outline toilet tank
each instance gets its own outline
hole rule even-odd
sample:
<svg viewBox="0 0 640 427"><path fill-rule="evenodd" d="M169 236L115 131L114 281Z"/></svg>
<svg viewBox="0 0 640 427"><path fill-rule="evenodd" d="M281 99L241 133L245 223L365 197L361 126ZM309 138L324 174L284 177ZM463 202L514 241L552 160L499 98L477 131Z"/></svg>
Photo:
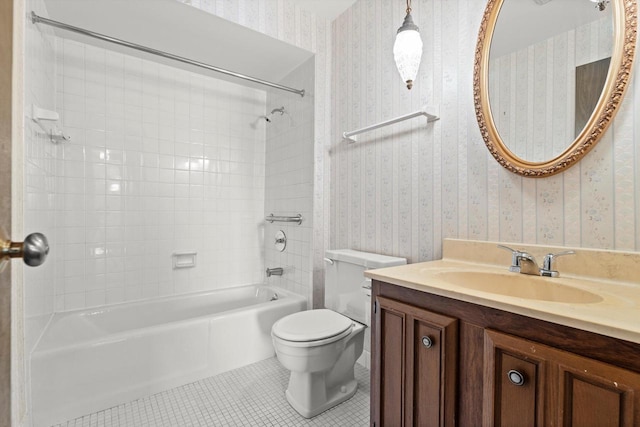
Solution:
<svg viewBox="0 0 640 427"><path fill-rule="evenodd" d="M373 269L403 265L408 261L404 258L395 257L347 249L339 249L335 250L328 250L324 253L326 257L325 292L325 307L366 325L370 325L370 289L368 290L371 284L370 280L364 276L364 271Z"/></svg>

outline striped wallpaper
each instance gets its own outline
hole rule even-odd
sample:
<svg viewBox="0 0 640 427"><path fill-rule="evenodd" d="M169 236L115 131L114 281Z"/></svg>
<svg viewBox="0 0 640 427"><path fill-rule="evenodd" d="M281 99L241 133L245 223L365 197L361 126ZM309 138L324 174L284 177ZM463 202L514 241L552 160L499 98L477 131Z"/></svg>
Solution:
<svg viewBox="0 0 640 427"><path fill-rule="evenodd" d="M413 90L407 92L395 68L392 51L395 32L404 16L403 3L389 0L360 0L333 23L333 130L330 155L331 181L330 247L345 247L407 257L411 262L438 259L442 252L442 239L447 237L640 251L640 234L637 219L640 215L640 113L640 91L637 82L639 71L635 68L630 87L613 124L595 149L575 166L560 174L542 179L524 178L506 171L490 156L479 133L474 112L472 86L474 47L485 3L472 0L415 0L412 5L415 22L420 28L424 44L422 64ZM423 104L439 105L441 120L431 124L415 119L362 135L357 144L347 145L341 138L342 132L417 110Z"/></svg>

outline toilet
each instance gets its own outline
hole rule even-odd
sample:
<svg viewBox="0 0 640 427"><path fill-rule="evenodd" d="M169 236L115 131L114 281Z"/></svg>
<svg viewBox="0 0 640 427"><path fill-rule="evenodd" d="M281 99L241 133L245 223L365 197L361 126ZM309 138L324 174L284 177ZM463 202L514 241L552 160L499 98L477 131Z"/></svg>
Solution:
<svg viewBox="0 0 640 427"><path fill-rule="evenodd" d="M354 376L354 365L363 352L365 329L370 323L370 279L363 277L366 270L406 264L406 259L346 249L326 251L325 308L299 312L284 317L273 325L271 334L278 361L291 372L286 397L291 406L305 418L310 418L350 398L356 393L358 384Z"/></svg>

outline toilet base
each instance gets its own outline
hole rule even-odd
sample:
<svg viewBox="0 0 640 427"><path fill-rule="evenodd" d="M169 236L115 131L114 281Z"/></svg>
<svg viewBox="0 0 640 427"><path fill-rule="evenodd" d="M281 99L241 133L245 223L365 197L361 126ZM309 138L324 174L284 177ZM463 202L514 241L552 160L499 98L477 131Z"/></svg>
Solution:
<svg viewBox="0 0 640 427"><path fill-rule="evenodd" d="M311 418L349 399L355 395L358 385L357 380L353 379L346 382L341 386L334 387L332 390L327 391L327 398L326 402L318 406L310 408L298 402L288 388L285 393L288 402L299 414L306 418Z"/></svg>

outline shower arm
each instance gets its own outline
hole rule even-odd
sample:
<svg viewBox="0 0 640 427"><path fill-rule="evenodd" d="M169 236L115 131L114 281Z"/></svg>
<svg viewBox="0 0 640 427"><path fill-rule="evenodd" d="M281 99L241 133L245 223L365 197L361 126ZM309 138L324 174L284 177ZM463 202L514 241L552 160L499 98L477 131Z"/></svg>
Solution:
<svg viewBox="0 0 640 427"><path fill-rule="evenodd" d="M155 49L144 46L95 32L39 16L32 10L31 15L32 24L41 23L58 28L126 47L180 62L249 81L294 93L304 97L305 93L304 89L297 89L274 83L221 68L197 61Z"/></svg>
<svg viewBox="0 0 640 427"><path fill-rule="evenodd" d="M285 109L284 105L283 107L278 108L274 108L270 113L264 116L260 116L263 118L268 122L271 122L271 117L277 112L279 112L281 116L284 115Z"/></svg>

